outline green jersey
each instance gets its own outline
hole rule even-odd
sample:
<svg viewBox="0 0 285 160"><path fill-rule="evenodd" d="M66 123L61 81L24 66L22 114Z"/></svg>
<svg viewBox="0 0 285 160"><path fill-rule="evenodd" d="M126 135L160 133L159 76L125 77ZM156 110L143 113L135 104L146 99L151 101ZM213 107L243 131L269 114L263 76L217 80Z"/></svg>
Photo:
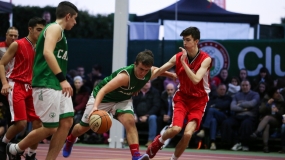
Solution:
<svg viewBox="0 0 285 160"><path fill-rule="evenodd" d="M127 87L120 87L111 92L106 94L103 99L102 102L103 103L114 102L119 102L130 99L134 93L138 91L150 80L151 76L151 71L148 72L144 78L145 79L138 79L135 75L134 68L134 64L121 68L114 72L109 76L103 79L93 90L93 95L95 98L96 100L96 96L101 88L103 87L110 81L114 78L120 73L124 71L129 75L129 86Z"/></svg>
<svg viewBox="0 0 285 160"><path fill-rule="evenodd" d="M43 31L41 33L38 39L36 47L36 52L34 62L33 71L32 86L34 87L38 87L51 88L57 90L62 90L62 89L58 80L54 74L49 67L47 63L43 54L45 39L45 35L46 30L50 25L54 25L56 23L55 22L47 25ZM67 50L68 50L67 42L66 38L64 34L64 30L62 29L62 33L61 39L57 42L55 47L54 52L53 52L58 64L62 71L64 75L65 76L66 76L67 70L68 54Z"/></svg>

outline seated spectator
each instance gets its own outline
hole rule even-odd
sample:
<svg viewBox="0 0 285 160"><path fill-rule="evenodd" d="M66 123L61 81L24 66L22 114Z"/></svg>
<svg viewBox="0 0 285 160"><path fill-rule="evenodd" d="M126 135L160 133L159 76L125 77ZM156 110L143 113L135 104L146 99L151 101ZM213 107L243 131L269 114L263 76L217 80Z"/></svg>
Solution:
<svg viewBox="0 0 285 160"><path fill-rule="evenodd" d="M230 82L230 78L228 76L228 69L226 68L222 68L219 74L220 75L218 75L214 77L213 78L211 81L211 87L216 88L217 88L218 85L222 83L226 85L227 86Z"/></svg>
<svg viewBox="0 0 285 160"><path fill-rule="evenodd" d="M281 145L282 147L280 151L278 152L281 153L285 153L285 113L283 116L282 123L283 123L281 127Z"/></svg>
<svg viewBox="0 0 285 160"><path fill-rule="evenodd" d="M83 78L82 80L81 76L75 76L73 80L74 82L74 84L72 86L73 90L73 94L72 99L75 115L74 118L74 122L75 124L79 123L82 117L82 115L84 111L88 100L91 92L90 92L89 88L85 87L83 84Z"/></svg>
<svg viewBox="0 0 285 160"><path fill-rule="evenodd" d="M274 82L267 68L266 67L262 67L259 72L259 74L253 81L252 85L252 89L254 90L259 86L257 85L261 82L265 82L264 83L268 85L266 86L273 86L274 84Z"/></svg>
<svg viewBox="0 0 285 160"><path fill-rule="evenodd" d="M95 64L92 68L92 72L88 74L87 82L86 83L86 87L87 85L89 89L92 90L93 88L93 86L96 80L103 80L105 77L106 76L102 74L102 68L99 64Z"/></svg>
<svg viewBox="0 0 285 160"><path fill-rule="evenodd" d="M240 91L240 82L238 77L233 77L232 76L231 81L228 85L228 88L227 95L229 95L233 97L236 93Z"/></svg>
<svg viewBox="0 0 285 160"><path fill-rule="evenodd" d="M245 68L241 68L243 69L240 69L239 74L239 78L240 82L244 80L247 80L248 78L248 73L246 69Z"/></svg>
<svg viewBox="0 0 285 160"><path fill-rule="evenodd" d="M151 86L151 82L149 80L140 91L137 96L133 96L133 103L134 111L136 119L137 125L139 125L142 123L147 123L148 125L148 141L146 144L146 146L150 145L151 143L154 139L157 134L157 116L159 115L160 109L160 96L159 92L155 88Z"/></svg>
<svg viewBox="0 0 285 160"><path fill-rule="evenodd" d="M252 133L251 137L255 138L260 135L262 134L263 143L264 147L263 150L265 153L269 153L268 142L270 132L269 132L271 127L272 128L280 127L282 120L282 116L284 113L284 108L285 106L284 99L275 86L268 91L268 95L265 98L260 107L260 113L263 117L259 124L257 129L256 131Z"/></svg>
<svg viewBox="0 0 285 160"><path fill-rule="evenodd" d="M265 82L260 82L254 91L255 91L259 94L260 98L261 102L262 101L267 93L268 88Z"/></svg>
<svg viewBox="0 0 285 160"><path fill-rule="evenodd" d="M239 150L247 151L249 150L248 145L248 141L249 143L250 136L253 132L256 124L257 123L258 111L259 96L258 93L254 92L255 91L250 90L250 82L247 80L243 80L241 83L241 92L236 93L231 103L231 111L235 113L234 114L228 118L222 123L221 132L222 141L230 143L235 143L235 145L231 149L236 151Z"/></svg>
<svg viewBox="0 0 285 160"><path fill-rule="evenodd" d="M160 130L160 134L163 134L172 122L173 110L173 97L176 90L176 89L173 83L170 83L166 85L166 89L161 95L161 110L158 125L158 130ZM164 144L163 148L164 148L168 145L171 140L172 139L169 139L165 141Z"/></svg>
<svg viewBox="0 0 285 160"><path fill-rule="evenodd" d="M85 73L85 68L82 66L78 66L77 69L77 74L79 77L80 75L83 80L83 84L86 85L88 77L87 79L87 77Z"/></svg>
<svg viewBox="0 0 285 160"><path fill-rule="evenodd" d="M0 103L0 137L2 137L5 133L7 126L6 116L5 116L6 114L6 110L4 109L6 109L5 105L1 102Z"/></svg>
<svg viewBox="0 0 285 160"><path fill-rule="evenodd" d="M198 134L196 135L199 137L203 138L205 134L205 130L208 130L210 135L211 143L210 149L212 150L216 150L216 146L215 142L217 133L217 128L229 115L231 100L232 100L231 96L227 95L226 96L226 92L227 88L225 84L219 84L217 90L217 96L210 98L209 103L208 101L207 106L203 120L204 118L201 128L202 128Z"/></svg>

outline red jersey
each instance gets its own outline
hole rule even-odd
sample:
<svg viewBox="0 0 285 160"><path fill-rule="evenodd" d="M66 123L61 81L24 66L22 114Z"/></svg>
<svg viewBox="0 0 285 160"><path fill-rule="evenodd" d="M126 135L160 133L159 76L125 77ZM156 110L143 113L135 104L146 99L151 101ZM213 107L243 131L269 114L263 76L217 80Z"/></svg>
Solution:
<svg viewBox="0 0 285 160"><path fill-rule="evenodd" d="M180 52L176 54L176 73L178 77L180 83L178 87L178 92L180 92L187 96L194 97L201 97L208 96L208 95L210 91L210 66L199 83L195 85L189 78L186 73L184 69L180 60L182 55L182 52ZM185 61L189 68L196 74L196 73L199 69L201 67L201 63L207 58L210 57L207 53L200 50L193 60L192 59L191 63L187 56Z"/></svg>
<svg viewBox="0 0 285 160"><path fill-rule="evenodd" d="M7 78L11 79L25 83L31 83L32 77L33 64L35 55L35 51L33 45L30 40L25 37L14 42L18 43L18 48L14 57L8 64L8 68L6 76Z"/></svg>
<svg viewBox="0 0 285 160"><path fill-rule="evenodd" d="M5 41L1 42L0 43L0 60L2 58L4 54L7 50L8 47Z"/></svg>

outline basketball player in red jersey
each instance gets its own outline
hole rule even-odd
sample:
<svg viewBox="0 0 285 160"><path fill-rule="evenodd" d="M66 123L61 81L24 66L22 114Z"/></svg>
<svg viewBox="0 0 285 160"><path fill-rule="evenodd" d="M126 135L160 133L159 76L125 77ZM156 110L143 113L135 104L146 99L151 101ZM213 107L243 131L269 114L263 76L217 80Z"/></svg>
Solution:
<svg viewBox="0 0 285 160"><path fill-rule="evenodd" d="M1 92L4 95L8 95L8 99L10 106L10 110L13 124L9 127L1 142L1 148L5 145L13 138L19 133L25 129L28 121L32 121L33 129L41 127L41 123L39 117L35 114L32 96L32 87L31 89L32 74L35 52L35 46L40 33L43 29L46 23L42 18L33 18L29 20L28 25L29 34L27 37L14 41L9 47L6 53L5 53L0 61L0 73L1 81L3 86ZM29 159L35 159L35 151L37 147L37 143L29 148L29 151L26 156L26 160ZM1 154L5 155L5 157L0 157L0 159L6 159L6 158L5 147L4 150L1 149ZM4 66L8 66L6 76ZM21 159L19 156L14 159Z"/></svg>
<svg viewBox="0 0 285 160"><path fill-rule="evenodd" d="M188 145L191 138L194 132L199 128L200 124L206 105L208 101L208 95L210 91L210 72L211 60L210 56L206 53L198 49L198 45L200 38L200 32L198 28L194 27L189 27L182 31L183 32L179 36L183 36L183 42L184 48L180 47L182 51L173 56L171 59L162 66L157 74L164 71L168 70L174 66L176 66L176 73L180 83L176 92L173 98L174 106L173 116L173 120L170 128L165 131L163 135L158 135L147 149L147 153L151 159L153 158L161 147L164 145L164 141L168 139L173 137L180 132L183 126L186 125L184 133L181 139L177 145L174 153L171 158L171 160L177 160L182 154Z"/></svg>

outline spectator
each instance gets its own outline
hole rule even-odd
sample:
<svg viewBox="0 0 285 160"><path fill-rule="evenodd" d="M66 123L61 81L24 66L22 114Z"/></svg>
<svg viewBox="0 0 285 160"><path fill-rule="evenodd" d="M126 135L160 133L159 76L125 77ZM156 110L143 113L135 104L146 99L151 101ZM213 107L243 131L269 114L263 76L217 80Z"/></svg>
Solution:
<svg viewBox="0 0 285 160"><path fill-rule="evenodd" d="M260 82L254 91L255 91L259 94L260 98L261 102L267 93L267 88L268 88L265 82Z"/></svg>
<svg viewBox="0 0 285 160"><path fill-rule="evenodd" d="M80 75L83 80L83 84L85 85L87 81L88 78L87 77L85 73L85 70L83 66L78 66L77 69L77 74L79 77Z"/></svg>
<svg viewBox="0 0 285 160"><path fill-rule="evenodd" d="M282 116L284 112L284 105L285 107L284 99L275 86L268 91L268 94L261 105L260 109L260 113L263 117L259 124L257 129L256 131L252 133L251 137L255 138L260 135L262 134L262 137L264 146L263 151L266 153L270 152L269 151L268 144L269 134L270 128L275 128L280 126L282 121Z"/></svg>
<svg viewBox="0 0 285 160"><path fill-rule="evenodd" d="M232 100L231 96L225 94L227 89L226 85L222 83L218 85L217 92L217 96L212 97L207 104L207 109L206 107L205 115L203 118L202 128L198 134L196 135L199 137L203 138L205 134L205 130L209 130L209 131L211 142L210 150L216 150L216 146L215 142L217 133L217 128L229 115L231 100Z"/></svg>
<svg viewBox="0 0 285 160"><path fill-rule="evenodd" d="M6 115L6 108L2 102L0 100L0 137L1 137L3 136L5 132L7 127L6 128L7 123L5 115Z"/></svg>
<svg viewBox="0 0 285 160"><path fill-rule="evenodd" d="M283 116L282 123L283 123L281 127L281 143L282 149L278 152L281 153L285 153L285 113Z"/></svg>
<svg viewBox="0 0 285 160"><path fill-rule="evenodd" d="M253 81L252 89L254 90L259 86L257 85L261 82L263 82L268 86L273 86L274 84L274 83L273 79L272 79L270 74L267 68L266 67L262 67L259 72L259 74Z"/></svg>
<svg viewBox="0 0 285 160"><path fill-rule="evenodd" d="M44 11L42 17L46 22L48 25L51 21L51 15L49 11Z"/></svg>
<svg viewBox="0 0 285 160"><path fill-rule="evenodd" d="M232 76L231 81L228 85L228 89L227 94L233 97L234 97L235 94L240 91L240 82L238 77L233 77Z"/></svg>
<svg viewBox="0 0 285 160"><path fill-rule="evenodd" d="M85 107L86 105L90 95L90 91L89 88L85 87L83 84L83 79L79 76L75 76L73 82L74 80L74 84L72 86L74 93L73 91L72 99L75 115L74 120L74 124L75 124L79 123L82 117L83 111L84 113Z"/></svg>
<svg viewBox="0 0 285 160"><path fill-rule="evenodd" d="M158 128L160 131L161 129L160 134L164 134L162 133L168 128L172 121L173 111L173 97L176 90L175 85L172 83L170 83L166 85L166 90L162 93L161 98L161 109L159 121ZM169 140L166 140L163 146L163 148L167 146L171 139L167 139Z"/></svg>
<svg viewBox="0 0 285 160"><path fill-rule="evenodd" d="M142 91L138 93L138 95L133 97L133 105L135 114L137 125L140 125L140 123L147 123L148 125L148 142L144 145L148 146L154 139L157 134L157 116L159 115L160 107L160 95L158 91L153 87L151 87L151 83L152 82L148 81L141 90Z"/></svg>
<svg viewBox="0 0 285 160"><path fill-rule="evenodd" d="M239 74L239 78L240 82L244 80L248 79L248 73L246 69L245 68L241 68L243 69L240 69Z"/></svg>
<svg viewBox="0 0 285 160"><path fill-rule="evenodd" d="M224 142L228 142L230 143L234 142L235 144L232 148L232 150L238 151L237 150L249 151L248 145L249 139L254 130L254 126L256 125L258 113L258 107L259 97L258 93L254 92L255 91L250 90L250 82L247 80L243 80L241 83L241 92L236 93L231 103L231 111L236 113L235 114L231 116L222 123L221 131L222 139ZM234 130L238 128L238 131Z"/></svg>
<svg viewBox="0 0 285 160"><path fill-rule="evenodd" d="M92 72L88 74L88 79L86 85L91 91L93 88L93 86L96 80L102 80L106 77L102 74L102 68L99 64L95 64L92 68Z"/></svg>
<svg viewBox="0 0 285 160"><path fill-rule="evenodd" d="M211 87L215 88L220 84L222 83L226 85L227 86L230 82L230 78L228 76L228 72L227 68L222 68L219 74L220 75L218 75L214 77L213 78L211 81L212 86Z"/></svg>

